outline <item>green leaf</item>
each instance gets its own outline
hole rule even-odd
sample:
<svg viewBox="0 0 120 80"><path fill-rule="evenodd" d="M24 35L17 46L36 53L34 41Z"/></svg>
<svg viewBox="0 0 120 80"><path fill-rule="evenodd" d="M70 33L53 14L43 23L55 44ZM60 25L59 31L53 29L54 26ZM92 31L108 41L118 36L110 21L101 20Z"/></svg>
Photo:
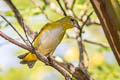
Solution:
<svg viewBox="0 0 120 80"><path fill-rule="evenodd" d="M13 15L12 11L7 11L5 14L5 16L13 16Z"/></svg>

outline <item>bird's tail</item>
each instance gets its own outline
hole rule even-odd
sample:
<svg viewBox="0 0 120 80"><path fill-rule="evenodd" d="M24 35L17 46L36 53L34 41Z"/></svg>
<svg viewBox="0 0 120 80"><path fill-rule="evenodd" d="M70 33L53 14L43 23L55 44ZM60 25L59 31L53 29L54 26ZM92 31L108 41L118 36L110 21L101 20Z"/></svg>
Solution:
<svg viewBox="0 0 120 80"><path fill-rule="evenodd" d="M29 68L32 68L37 60L37 59L36 55L30 52L23 54L18 56L19 59L21 59L23 60L19 62L22 64L27 64Z"/></svg>

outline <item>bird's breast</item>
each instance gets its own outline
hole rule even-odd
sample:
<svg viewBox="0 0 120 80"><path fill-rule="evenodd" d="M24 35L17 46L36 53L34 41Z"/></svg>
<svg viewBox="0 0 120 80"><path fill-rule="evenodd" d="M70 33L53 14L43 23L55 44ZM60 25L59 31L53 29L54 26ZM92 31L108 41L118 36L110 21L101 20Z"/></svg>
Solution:
<svg viewBox="0 0 120 80"><path fill-rule="evenodd" d="M47 53L52 51L53 49L57 47L57 46L60 42L59 38L60 40L60 36L62 36L61 33L62 35L64 31L63 31L62 27L57 27L59 28L53 28L55 29L48 30L42 33L41 37L40 38L40 44L39 48L40 52L43 52L44 54L48 54Z"/></svg>

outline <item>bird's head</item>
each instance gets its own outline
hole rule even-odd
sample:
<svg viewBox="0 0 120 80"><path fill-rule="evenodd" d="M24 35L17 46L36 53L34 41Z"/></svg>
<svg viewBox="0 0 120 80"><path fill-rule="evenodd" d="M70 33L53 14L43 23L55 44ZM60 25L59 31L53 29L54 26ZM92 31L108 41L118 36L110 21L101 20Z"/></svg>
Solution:
<svg viewBox="0 0 120 80"><path fill-rule="evenodd" d="M69 29L74 27L79 28L80 28L80 27L77 20L71 16L67 16L63 18L58 21L59 23L60 21L60 23L64 29Z"/></svg>

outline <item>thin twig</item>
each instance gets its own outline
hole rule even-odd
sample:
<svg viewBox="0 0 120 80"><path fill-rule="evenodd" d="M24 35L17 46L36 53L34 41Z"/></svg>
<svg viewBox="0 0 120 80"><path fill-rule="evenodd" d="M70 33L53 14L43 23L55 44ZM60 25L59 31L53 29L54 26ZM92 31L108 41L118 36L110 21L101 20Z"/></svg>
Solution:
<svg viewBox="0 0 120 80"><path fill-rule="evenodd" d="M94 80L90 77L89 73L84 71L83 68L78 68L77 66L77 68L73 65L70 63L68 63L65 61L60 62L62 61L59 62L58 60L55 60L55 58L51 60L54 61L57 63L70 73L71 73L72 77L73 76L78 80Z"/></svg>
<svg viewBox="0 0 120 80"><path fill-rule="evenodd" d="M32 44L29 39L27 35L28 32L28 35L32 38L34 38L36 34L28 27L29 26L24 23L24 18L23 20L22 16L18 10L14 5L11 0L4 0L9 6L12 10L14 13L16 18L23 29L26 37L27 39L26 43L29 47L30 44L32 47ZM27 43L27 41L28 41L28 42Z"/></svg>
<svg viewBox="0 0 120 80"><path fill-rule="evenodd" d="M79 21L83 22L83 18L87 13L88 12L88 8L87 8L83 10L83 13L80 18Z"/></svg>
<svg viewBox="0 0 120 80"><path fill-rule="evenodd" d="M78 18L73 9L74 9L74 7L76 0L73 0L73 2L71 8L72 13L75 18Z"/></svg>
<svg viewBox="0 0 120 80"><path fill-rule="evenodd" d="M63 0L65 7L67 10L69 9L68 4L66 0Z"/></svg>
<svg viewBox="0 0 120 80"><path fill-rule="evenodd" d="M63 1L65 8L66 13L70 16L73 16L73 14L70 7L68 5L68 1L67 0L63 0Z"/></svg>
<svg viewBox="0 0 120 80"><path fill-rule="evenodd" d="M0 30L0 36L12 43L24 49L31 51L31 50L27 48L29 47L25 47L27 46L13 39L2 32Z"/></svg>
<svg viewBox="0 0 120 80"><path fill-rule="evenodd" d="M18 22L21 26L23 28L24 26L26 30L29 36L33 39L34 39L34 38L36 34L36 33L31 30L29 26L25 24L24 21L24 20L18 9L16 8L12 2L12 0L4 0L9 6L14 13L16 18ZM24 24L23 26L23 22Z"/></svg>
<svg viewBox="0 0 120 80"><path fill-rule="evenodd" d="M88 26L93 24L98 25L102 25L100 23L96 22L90 22L86 24Z"/></svg>
<svg viewBox="0 0 120 80"><path fill-rule="evenodd" d="M51 23L52 21L47 15L43 9L34 1L36 0L31 0L33 4L41 10L41 11L46 17Z"/></svg>
<svg viewBox="0 0 120 80"><path fill-rule="evenodd" d="M109 46L104 44L92 41L88 40L83 40L86 42L91 44L98 45L105 48L109 48Z"/></svg>
<svg viewBox="0 0 120 80"><path fill-rule="evenodd" d="M64 16L68 16L67 15L65 11L60 2L60 0L56 0L64 14Z"/></svg>
<svg viewBox="0 0 120 80"><path fill-rule="evenodd" d="M87 19L85 20L81 26L81 28L82 30L85 24L86 24L90 17L93 13L93 10L87 17Z"/></svg>
<svg viewBox="0 0 120 80"><path fill-rule="evenodd" d="M89 57L87 52L85 48L85 45L84 47L84 54L85 52L87 62L85 64L85 68L88 69L89 63Z"/></svg>
<svg viewBox="0 0 120 80"><path fill-rule="evenodd" d="M72 12L76 1L76 0L73 0L72 6L71 7Z"/></svg>
<svg viewBox="0 0 120 80"><path fill-rule="evenodd" d="M79 58L79 67L84 68L85 68L84 59L84 54L85 48L83 43L82 34L83 28L85 24L86 24L90 17L93 13L93 11L86 17L88 18L84 21L79 30L81 32L76 33L78 34L77 37L77 41L79 48L80 55Z"/></svg>
<svg viewBox="0 0 120 80"><path fill-rule="evenodd" d="M97 42L85 39L83 41L87 43L100 46L106 48L110 48L109 45ZM76 37L69 36L67 33L66 36L68 39L76 39Z"/></svg>
<svg viewBox="0 0 120 80"><path fill-rule="evenodd" d="M26 37L27 39L27 44L25 45L28 45L29 47L29 45L33 47L31 48L34 48L27 35L26 26L24 22L23 22L23 18L21 22L24 23L21 25L23 25L23 29Z"/></svg>
<svg viewBox="0 0 120 80"><path fill-rule="evenodd" d="M2 17L13 29L23 41L26 43L26 41L22 36L12 24L7 20L4 16L0 15Z"/></svg>
<svg viewBox="0 0 120 80"><path fill-rule="evenodd" d="M80 68L84 68L85 67L84 64L84 47L82 39L82 34L81 34L77 37L77 41L79 49L80 54L79 59L79 66ZM81 36L80 37L80 35L81 35Z"/></svg>
<svg viewBox="0 0 120 80"><path fill-rule="evenodd" d="M43 2L47 5L49 5L49 0L43 0Z"/></svg>

